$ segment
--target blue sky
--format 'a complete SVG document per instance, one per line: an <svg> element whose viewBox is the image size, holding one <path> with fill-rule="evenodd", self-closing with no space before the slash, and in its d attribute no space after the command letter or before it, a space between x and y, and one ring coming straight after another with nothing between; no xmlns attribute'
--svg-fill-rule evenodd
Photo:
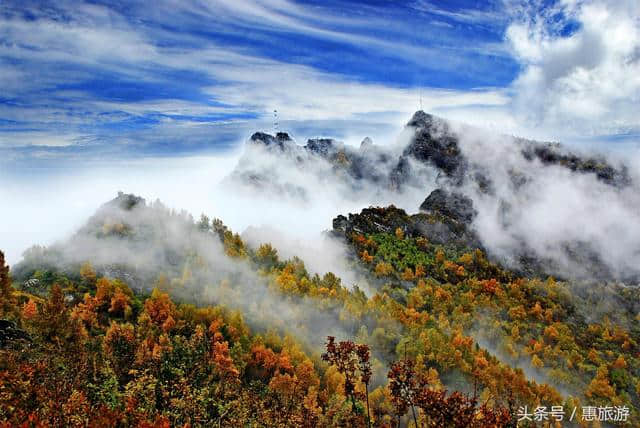
<svg viewBox="0 0 640 428"><path fill-rule="evenodd" d="M255 129L269 129L273 110L278 109L281 126L300 139L324 134L355 142L367 135L380 139L391 138L418 106L421 93L424 109L447 117L529 137L562 139L601 138L608 140L635 139L639 132L638 106L640 95L640 40L638 4L636 0L608 1L416 1L170 0L153 2L135 1L51 1L0 0L0 156L17 165L38 165L49 160L75 162L145 156L176 156L233 149Z"/></svg>

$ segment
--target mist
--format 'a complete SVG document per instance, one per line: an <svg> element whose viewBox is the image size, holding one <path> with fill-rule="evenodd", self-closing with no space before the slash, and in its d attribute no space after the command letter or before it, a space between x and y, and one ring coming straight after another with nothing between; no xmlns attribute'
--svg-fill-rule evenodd
<svg viewBox="0 0 640 428"><path fill-rule="evenodd" d="M302 168L276 154L268 153L241 143L236 150L222 155L175 158L155 158L121 161L116 164L92 164L76 169L57 168L41 169L22 174L17 172L0 174L0 200L3 206L0 224L0 247L5 253L10 264L18 264L24 251L34 245L48 246L68 240L102 204L114 198L119 191L136 194L150 201L160 200L166 207L178 211L184 210L197 219L201 213L220 219L234 232L242 233L244 239L254 248L269 241L277 248L282 258L301 257L311 273L323 274L330 271L342 278L346 287L357 284L367 290L366 280L349 265L348 248L324 232L332 228L332 219L339 214L358 212L367 206L395 204L413 212L430 190L402 192L366 181L359 182L336 171L330 163L313 156ZM242 170L261 171L274 182L303 191L304 197L247 186L233 179ZM407 144L409 134L402 133L395 141L376 141L376 146L381 145L395 154ZM391 165L378 166L386 175ZM97 245L92 251L100 252Z"/></svg>
<svg viewBox="0 0 640 428"><path fill-rule="evenodd" d="M508 264L517 265L516 257L525 253L534 255L550 267L549 271L569 278L584 279L591 277L624 280L640 277L640 152L625 153L625 159L617 152L572 146L570 151L585 159L591 158L604 160L618 170L626 170L630 180L626 185L613 185L598 179L595 173L580 173L561 165L545 165L539 160L528 161L521 155L525 142L506 136L495 135L473 128L458 126L456 130L462 152L490 178L493 190L488 193L481 192L469 182L464 190L474 201L478 214L474 224L484 245L497 257Z"/></svg>
<svg viewBox="0 0 640 428"><path fill-rule="evenodd" d="M214 210L216 202L212 195L216 184L230 169L237 157L236 153L220 156L128 160L108 165L87 165L74 169L52 167L29 171L0 174L0 247L5 253L9 263L16 264L21 258L22 252L33 245L49 245L57 241L67 239L104 203L114 198L118 191L138 194L151 201L159 198L168 207L178 210L184 209L196 215Z"/></svg>
<svg viewBox="0 0 640 428"><path fill-rule="evenodd" d="M395 140L373 139L375 144L366 148L337 142L337 147L361 153L366 162L364 176L355 179L334 163L307 153L301 157L298 144L284 152L269 150L254 144L240 144L233 152L216 156L132 160L112 165L88 166L79 170L54 169L37 171L33 174L0 174L0 200L3 206L0 227L0 245L12 265L18 262L24 250L35 244L46 245L68 238L103 203L113 198L118 191L137 194L151 201L158 199L170 209L186 211L196 218L202 213L221 220L254 247L267 242L272 243L284 258L298 256L304 260L310 272L321 274L331 271L341 277L346 286L357 284L366 289L366 281L349 263L348 248L324 232L331 229L333 217L355 212L372 205L383 206L393 204L414 214L423 200L435 187L454 187L432 166L410 160L412 174L410 181L398 189L388 179L399 157L415 133L412 127L406 127ZM571 146L571 151L586 157L606 158L608 163L618 168L625 167L631 180L628 186L615 187L598 180L595 174L573 172L565 167L526 160L522 154L523 144L521 140L452 122L452 130L458 138L460 150L475 170L481 171L492 182L492 192L481 192L470 179L458 190L470 196L478 213L473 224L483 244L492 255L509 266L518 267L518 256L527 253L550 265L559 275L580 278L605 271L607 278L624 279L640 275L640 156L637 151L623 159L618 151ZM597 269L589 265L595 260L599 263Z"/></svg>
<svg viewBox="0 0 640 428"><path fill-rule="evenodd" d="M320 349L327 335L346 337L350 336L338 319L339 306L318 308L317 304L305 297L288 296L277 292L270 285L272 277L258 273L248 260L228 257L215 230L203 230L186 211L177 212L158 202L145 203L125 194L101 207L82 227L67 240L53 244L47 248L35 247L27 250L23 261L14 266L19 277L28 276L32 268L51 266L70 275L76 275L82 262L90 261L100 275L123 280L137 292L147 292L156 287L171 294L177 301L186 303L216 305L239 311L255 332L265 332L272 330L294 335L303 343L315 350ZM131 208L122 208L134 200Z"/></svg>

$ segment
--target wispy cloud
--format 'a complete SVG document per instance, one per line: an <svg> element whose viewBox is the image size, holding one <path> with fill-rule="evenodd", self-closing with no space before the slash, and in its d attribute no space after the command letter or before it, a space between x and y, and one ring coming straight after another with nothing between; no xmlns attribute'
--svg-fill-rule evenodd
<svg viewBox="0 0 640 428"><path fill-rule="evenodd" d="M6 2L0 5L0 72L4 85L0 106L0 147L42 144L48 132L52 140L47 145L76 144L80 141L103 141L111 137L123 140L134 131L173 124L266 117L276 107L287 121L302 121L336 119L349 120L369 113L396 125L398 114L406 115L418 107L418 86L424 86L424 108L462 106L466 103L494 105L505 101L500 90L469 90L469 85L451 85L442 81L468 65L480 66L480 61L466 61L468 52L489 52L496 41L457 45L452 42L457 36L450 34L436 38L428 32L417 32L407 25L407 11L395 8L356 7L349 4L304 5L285 0L252 2L248 1L160 1L153 9L138 1L124 6L71 3ZM414 76L407 80L407 70Z"/></svg>
<svg viewBox="0 0 640 428"><path fill-rule="evenodd" d="M489 1L484 3L481 7L469 8L460 7L458 8L447 9L436 2L427 0L418 0L411 5L417 10L427 14L445 18L450 21L474 24L482 24L501 32L502 27L508 23L508 15L504 13L504 3L499 1Z"/></svg>
<svg viewBox="0 0 640 428"><path fill-rule="evenodd" d="M34 145L85 147L83 153L127 153L127 146L180 153L200 147L210 150L243 140L251 129L268 126L270 114L276 108L291 131L318 133L334 124L334 135L349 136L347 125L358 129L371 128L385 138L395 132L409 114L418 108L421 91L423 108L445 116L522 135L570 136L581 133L583 125L598 124L590 133L637 133L638 123L632 113L638 101L638 11L631 1L615 3L563 2L548 4L505 0L470 9L421 0L408 4L368 5L337 1L302 3L289 0L164 0L151 7L144 1L121 3L43 2L13 0L0 3L0 77L4 88L0 96L0 148Z"/></svg>

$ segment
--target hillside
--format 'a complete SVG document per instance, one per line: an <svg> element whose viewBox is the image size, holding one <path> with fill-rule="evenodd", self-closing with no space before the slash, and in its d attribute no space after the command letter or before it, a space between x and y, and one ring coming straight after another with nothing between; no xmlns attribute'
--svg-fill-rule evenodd
<svg viewBox="0 0 640 428"><path fill-rule="evenodd" d="M567 417L577 408L573 426L598 426L582 419L585 408L608 407L620 412L606 422L615 426L640 426L640 318L636 231L630 227L637 216L637 182L625 165L592 154L574 154L561 146L487 134L417 111L396 145L378 146L366 139L358 149L330 139L311 139L302 147L287 134L254 133L228 182L234 191L256 191L303 206L323 192L369 202L358 212L337 212L324 237L345 254L339 266L358 281L349 283L334 272L314 272L302 257L281 258L283 250L268 242L250 242L218 220L176 211L124 192L98 209L71 237L48 247L33 247L10 271L0 256L0 402L0 421L8 426L399 426L464 427L541 426L535 421L519 420L525 408L563 406ZM531 222L542 209L557 211L557 222ZM578 201L548 206L569 194ZM579 220L574 214L585 207L592 209ZM402 203L407 209L377 201Z"/></svg>

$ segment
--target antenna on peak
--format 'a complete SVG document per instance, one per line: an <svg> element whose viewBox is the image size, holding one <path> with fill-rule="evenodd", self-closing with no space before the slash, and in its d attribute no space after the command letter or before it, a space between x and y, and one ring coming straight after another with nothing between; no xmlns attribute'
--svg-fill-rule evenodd
<svg viewBox="0 0 640 428"><path fill-rule="evenodd" d="M278 113L276 109L273 110L274 120L273 124L274 132L277 133L278 131L279 126L278 121Z"/></svg>
<svg viewBox="0 0 640 428"><path fill-rule="evenodd" d="M424 110L423 109L422 91L422 87L420 87L419 92L419 103L420 111Z"/></svg>

